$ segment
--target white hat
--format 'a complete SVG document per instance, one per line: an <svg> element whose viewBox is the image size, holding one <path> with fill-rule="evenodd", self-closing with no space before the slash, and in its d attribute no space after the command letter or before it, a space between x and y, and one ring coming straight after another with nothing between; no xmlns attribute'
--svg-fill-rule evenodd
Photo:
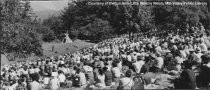
<svg viewBox="0 0 210 90"><path fill-rule="evenodd" d="M201 42L205 42L205 41L202 37L200 40Z"/></svg>
<svg viewBox="0 0 210 90"><path fill-rule="evenodd" d="M93 68L89 66L85 67L87 71L88 71L92 72L93 70Z"/></svg>
<svg viewBox="0 0 210 90"><path fill-rule="evenodd" d="M56 77L58 74L57 72L52 72L52 76Z"/></svg>
<svg viewBox="0 0 210 90"><path fill-rule="evenodd" d="M54 60L54 58L55 57L51 56L50 59Z"/></svg>
<svg viewBox="0 0 210 90"><path fill-rule="evenodd" d="M65 64L64 61L60 61L61 64Z"/></svg>
<svg viewBox="0 0 210 90"><path fill-rule="evenodd" d="M194 49L190 48L189 51L196 51Z"/></svg>

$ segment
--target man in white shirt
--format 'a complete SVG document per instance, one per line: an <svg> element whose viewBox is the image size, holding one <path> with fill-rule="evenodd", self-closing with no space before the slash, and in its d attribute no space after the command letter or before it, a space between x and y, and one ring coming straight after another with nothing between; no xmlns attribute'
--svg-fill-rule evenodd
<svg viewBox="0 0 210 90"><path fill-rule="evenodd" d="M81 87L86 87L87 83L87 80L85 76L85 72L84 74L80 69L77 71L78 76L79 74L80 79L80 83Z"/></svg>
<svg viewBox="0 0 210 90"><path fill-rule="evenodd" d="M163 58L162 58L160 53L157 53L156 55L157 57L156 58L157 62L156 67L160 69L162 69L164 62Z"/></svg>
<svg viewBox="0 0 210 90"><path fill-rule="evenodd" d="M63 87L65 83L66 78L63 72L64 71L59 70L58 72L59 76L58 74L58 79L60 83L60 86Z"/></svg>
<svg viewBox="0 0 210 90"><path fill-rule="evenodd" d="M49 75L46 75L43 80L43 84L45 85L46 88L48 86L50 79L48 76Z"/></svg>
<svg viewBox="0 0 210 90"><path fill-rule="evenodd" d="M204 41L204 39L201 39L200 42L199 48L200 48L202 52L204 52L208 51L208 49Z"/></svg>
<svg viewBox="0 0 210 90"><path fill-rule="evenodd" d="M50 90L55 90L59 89L60 85L59 80L57 77L57 73L53 72L52 73L52 78L49 83Z"/></svg>
<svg viewBox="0 0 210 90"><path fill-rule="evenodd" d="M117 63L115 63L117 62L113 63L113 68L111 69L113 73L115 78L119 78L121 75L120 69L121 68L117 67Z"/></svg>
<svg viewBox="0 0 210 90"><path fill-rule="evenodd" d="M77 56L76 61L77 64L81 63L80 58L80 56Z"/></svg>
<svg viewBox="0 0 210 90"><path fill-rule="evenodd" d="M93 70L93 68L87 65L84 65L83 68L85 71L86 72L90 71L91 73Z"/></svg>
<svg viewBox="0 0 210 90"><path fill-rule="evenodd" d="M145 57L141 55L141 56L136 57L138 58L136 62L133 63L133 65L135 69L136 73L140 73L142 67L145 63L144 58Z"/></svg>
<svg viewBox="0 0 210 90"><path fill-rule="evenodd" d="M34 70L35 73L39 73L40 70L37 66Z"/></svg>
<svg viewBox="0 0 210 90"><path fill-rule="evenodd" d="M117 63L115 62L113 62L112 66L113 64L113 68L111 70L113 74L114 80L115 83L118 84L120 79L121 74L122 74L119 67L117 67Z"/></svg>
<svg viewBox="0 0 210 90"><path fill-rule="evenodd" d="M33 74L34 72L34 68L32 67L30 67L28 71L30 73L28 74Z"/></svg>
<svg viewBox="0 0 210 90"><path fill-rule="evenodd" d="M195 61L198 63L201 63L202 62L201 57L203 54L201 53L201 49L200 48L196 48L196 49L195 53L193 53L195 57Z"/></svg>

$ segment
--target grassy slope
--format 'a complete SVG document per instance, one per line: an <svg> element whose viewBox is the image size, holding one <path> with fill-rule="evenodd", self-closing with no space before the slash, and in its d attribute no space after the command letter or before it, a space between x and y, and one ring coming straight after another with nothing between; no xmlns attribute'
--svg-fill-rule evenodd
<svg viewBox="0 0 210 90"><path fill-rule="evenodd" d="M75 41L71 43L66 44L60 43L46 43L42 45L43 49L44 49L43 54L46 56L55 56L65 54L70 52L74 52L83 48L93 46L91 45L95 45L93 43L89 43L84 41L78 40ZM52 47L54 46L54 51L52 51Z"/></svg>
<svg viewBox="0 0 210 90"><path fill-rule="evenodd" d="M94 43L91 43L80 40L77 40L73 42L68 44L58 43L45 43L42 45L43 51L43 56L56 56L64 54L71 52L71 53L82 49L83 48L90 47L94 45ZM31 56L27 58L15 58L15 61L11 61L7 63L10 64L12 64L17 62L20 61L26 61L24 60L29 61L36 60L40 57L36 56ZM54 44L54 52L52 52L52 47ZM9 57L8 55L7 59Z"/></svg>

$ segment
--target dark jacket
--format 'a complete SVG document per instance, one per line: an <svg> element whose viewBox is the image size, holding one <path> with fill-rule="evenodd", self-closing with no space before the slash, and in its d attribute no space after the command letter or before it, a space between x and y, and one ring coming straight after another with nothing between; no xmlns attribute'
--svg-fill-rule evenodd
<svg viewBox="0 0 210 90"><path fill-rule="evenodd" d="M175 84L175 89L195 89L196 87L196 79L195 74L192 70L188 69L185 69L181 74L179 80L178 78L174 84Z"/></svg>
<svg viewBox="0 0 210 90"><path fill-rule="evenodd" d="M106 71L105 74L105 82L106 86L110 86L112 82L113 76L112 77L112 72L110 71Z"/></svg>
<svg viewBox="0 0 210 90"><path fill-rule="evenodd" d="M197 76L197 83L198 87L208 87L208 86L210 82L210 68L206 66L201 66L200 69L199 76Z"/></svg>

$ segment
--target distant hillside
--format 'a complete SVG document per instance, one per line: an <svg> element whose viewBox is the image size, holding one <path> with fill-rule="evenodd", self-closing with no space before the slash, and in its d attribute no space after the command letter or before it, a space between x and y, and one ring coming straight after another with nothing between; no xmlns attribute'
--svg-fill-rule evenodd
<svg viewBox="0 0 210 90"><path fill-rule="evenodd" d="M54 15L55 16L59 16L61 13L61 11L50 10L46 10L44 11L34 11L34 12L38 17L39 18L43 20L43 19L47 19L49 16Z"/></svg>
<svg viewBox="0 0 210 90"><path fill-rule="evenodd" d="M52 15L58 16L63 9L68 6L68 2L71 2L68 0L59 0L45 1L41 0L43 1L39 1L35 0L37 1L30 1L30 4L34 13L39 17L37 18L41 18L42 20L47 18Z"/></svg>

